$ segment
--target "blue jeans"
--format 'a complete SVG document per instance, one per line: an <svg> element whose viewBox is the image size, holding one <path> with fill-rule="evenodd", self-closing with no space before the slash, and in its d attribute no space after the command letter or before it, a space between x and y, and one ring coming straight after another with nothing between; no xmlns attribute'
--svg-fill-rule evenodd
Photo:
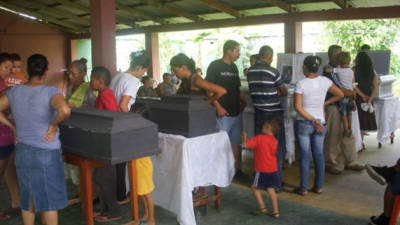
<svg viewBox="0 0 400 225"><path fill-rule="evenodd" d="M255 122L255 134L261 134L262 127L265 121L272 118L276 117L280 119L282 122L282 126L280 130L275 134L275 137L278 141L278 149L277 153L279 184L278 190L282 190L282 167L286 151L285 133L283 116L283 111L281 111L269 112L256 109L255 110L255 116L254 114Z"/></svg>
<svg viewBox="0 0 400 225"><path fill-rule="evenodd" d="M300 120L296 120L295 125L295 130L296 136L300 150L300 173L301 181L300 187L302 191L307 191L308 189L309 174L310 164L310 156L312 152L314 164L315 173L314 180L314 189L321 189L324 183L325 163L323 151L323 146L324 138L326 133L326 129L321 132L316 131L311 121Z"/></svg>
<svg viewBox="0 0 400 225"><path fill-rule="evenodd" d="M221 117L217 117L216 121L217 127L218 129L226 131L229 137L230 141L232 145L240 145L241 143L242 123L242 113L238 115L233 117L227 116Z"/></svg>

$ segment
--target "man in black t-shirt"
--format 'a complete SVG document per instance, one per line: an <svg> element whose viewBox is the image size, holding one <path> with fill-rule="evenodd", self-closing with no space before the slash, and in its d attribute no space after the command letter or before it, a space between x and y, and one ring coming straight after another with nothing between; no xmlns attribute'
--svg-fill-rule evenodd
<svg viewBox="0 0 400 225"><path fill-rule="evenodd" d="M234 62L240 57L240 46L238 42L231 40L225 42L223 49L223 55L222 59L219 59L212 62L207 69L206 80L221 86L227 90L227 93L218 100L213 103L217 111L217 126L218 128L227 132L231 141L232 149L235 159L235 167L236 171L240 170L241 155L240 150L242 126L242 118L241 114L246 104L244 95L240 90L241 85L238 70Z"/></svg>

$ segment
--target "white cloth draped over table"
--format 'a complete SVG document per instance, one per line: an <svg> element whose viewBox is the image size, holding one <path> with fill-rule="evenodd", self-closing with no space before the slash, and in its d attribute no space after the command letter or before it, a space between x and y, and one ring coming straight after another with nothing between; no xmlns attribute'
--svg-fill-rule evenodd
<svg viewBox="0 0 400 225"><path fill-rule="evenodd" d="M206 186L215 185L221 187L225 187L230 185L235 172L234 165L234 158L232 153L230 141L226 132L222 131L217 133L192 138L188 138L178 135L159 133L159 145L161 153L153 157L154 169L154 177L155 189L153 193L155 204L160 206L173 212L177 215L180 225L196 225L194 213L192 194L193 188L200 186Z"/></svg>
<svg viewBox="0 0 400 225"><path fill-rule="evenodd" d="M377 134L377 138L380 143L384 144L390 142L390 137L392 132L393 132L400 127L400 106L399 99L394 96L390 97L387 97L379 99L374 99L374 107L377 124L378 129Z"/></svg>
<svg viewBox="0 0 400 225"><path fill-rule="evenodd" d="M352 122L351 127L352 125L352 133L355 139L355 144L356 150L357 152L362 150L362 141L360 127L359 119L358 114L357 108L356 111L352 111Z"/></svg>

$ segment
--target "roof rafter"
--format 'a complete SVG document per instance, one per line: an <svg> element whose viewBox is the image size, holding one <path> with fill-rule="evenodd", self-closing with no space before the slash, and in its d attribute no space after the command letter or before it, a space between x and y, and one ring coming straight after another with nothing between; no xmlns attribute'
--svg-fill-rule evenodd
<svg viewBox="0 0 400 225"><path fill-rule="evenodd" d="M348 8L348 6L347 2L348 4L347 0L332 0L333 2L341 8L343 9Z"/></svg>
<svg viewBox="0 0 400 225"><path fill-rule="evenodd" d="M19 6L12 3L6 2L2 0L0 2L1 7L2 6L8 8L17 12L26 14L37 18L43 21L42 23L47 25L48 23L49 22L56 25L56 26L61 28L61 30L71 33L82 33L90 31L86 28L82 27L79 26L66 21L62 21L52 17L42 15L39 13L30 10L24 9L25 8Z"/></svg>
<svg viewBox="0 0 400 225"><path fill-rule="evenodd" d="M37 9L41 11L45 11L50 13L58 15L62 15L69 19L70 19L84 25L88 26L91 24L90 23L89 19L86 19L78 16L72 13L70 13L66 11L50 7L44 4L40 3L36 2L38 1L19 0L14 2L18 2L20 6L24 5L23 7L31 7Z"/></svg>
<svg viewBox="0 0 400 225"><path fill-rule="evenodd" d="M290 13L295 11L291 5L281 0L264 0L264 2L266 2L282 9L285 11Z"/></svg>
<svg viewBox="0 0 400 225"><path fill-rule="evenodd" d="M141 0L141 1L146 3L155 7L161 8L166 10L173 14L190 19L191 20L197 22L202 21L203 19L196 15L183 10L169 5L165 3L162 3L157 0Z"/></svg>
<svg viewBox="0 0 400 225"><path fill-rule="evenodd" d="M90 14L90 8L84 5L77 2L72 2L68 0L53 0L56 2L62 5L78 10L83 11L86 13ZM137 26L134 20L127 18L124 16L119 15L115 15L116 19L116 22L119 23L131 26L132 27L137 27Z"/></svg>
<svg viewBox="0 0 400 225"><path fill-rule="evenodd" d="M218 10L231 15L237 18L239 18L243 16L240 12L234 9L227 5L217 1L218 0L198 0L201 2L212 8L214 8Z"/></svg>
<svg viewBox="0 0 400 225"><path fill-rule="evenodd" d="M162 24L164 23L162 19L155 17L149 15L139 10L132 7L126 6L121 4L117 2L115 2L116 9L119 10L124 11L131 14L138 16L136 17L141 17L146 19L151 20L158 23Z"/></svg>

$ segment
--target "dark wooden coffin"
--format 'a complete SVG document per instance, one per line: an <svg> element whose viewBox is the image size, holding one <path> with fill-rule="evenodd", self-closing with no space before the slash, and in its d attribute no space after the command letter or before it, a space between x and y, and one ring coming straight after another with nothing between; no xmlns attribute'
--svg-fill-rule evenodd
<svg viewBox="0 0 400 225"><path fill-rule="evenodd" d="M160 132L174 134L182 135L186 137L194 137L217 132L216 123L216 112L214 107L206 103L205 98L200 96L176 95L171 96L166 96L161 98L161 100L143 98L143 99L137 98L136 103L146 105L146 109L144 113L145 117L157 124Z"/></svg>
<svg viewBox="0 0 400 225"><path fill-rule="evenodd" d="M63 151L69 152L105 163L115 164L146 156L150 156L159 152L158 143L158 132L157 125L152 122L145 119L140 114L117 112L88 108L81 108L79 109L73 109L70 118L60 126L60 137L62 144Z"/></svg>

